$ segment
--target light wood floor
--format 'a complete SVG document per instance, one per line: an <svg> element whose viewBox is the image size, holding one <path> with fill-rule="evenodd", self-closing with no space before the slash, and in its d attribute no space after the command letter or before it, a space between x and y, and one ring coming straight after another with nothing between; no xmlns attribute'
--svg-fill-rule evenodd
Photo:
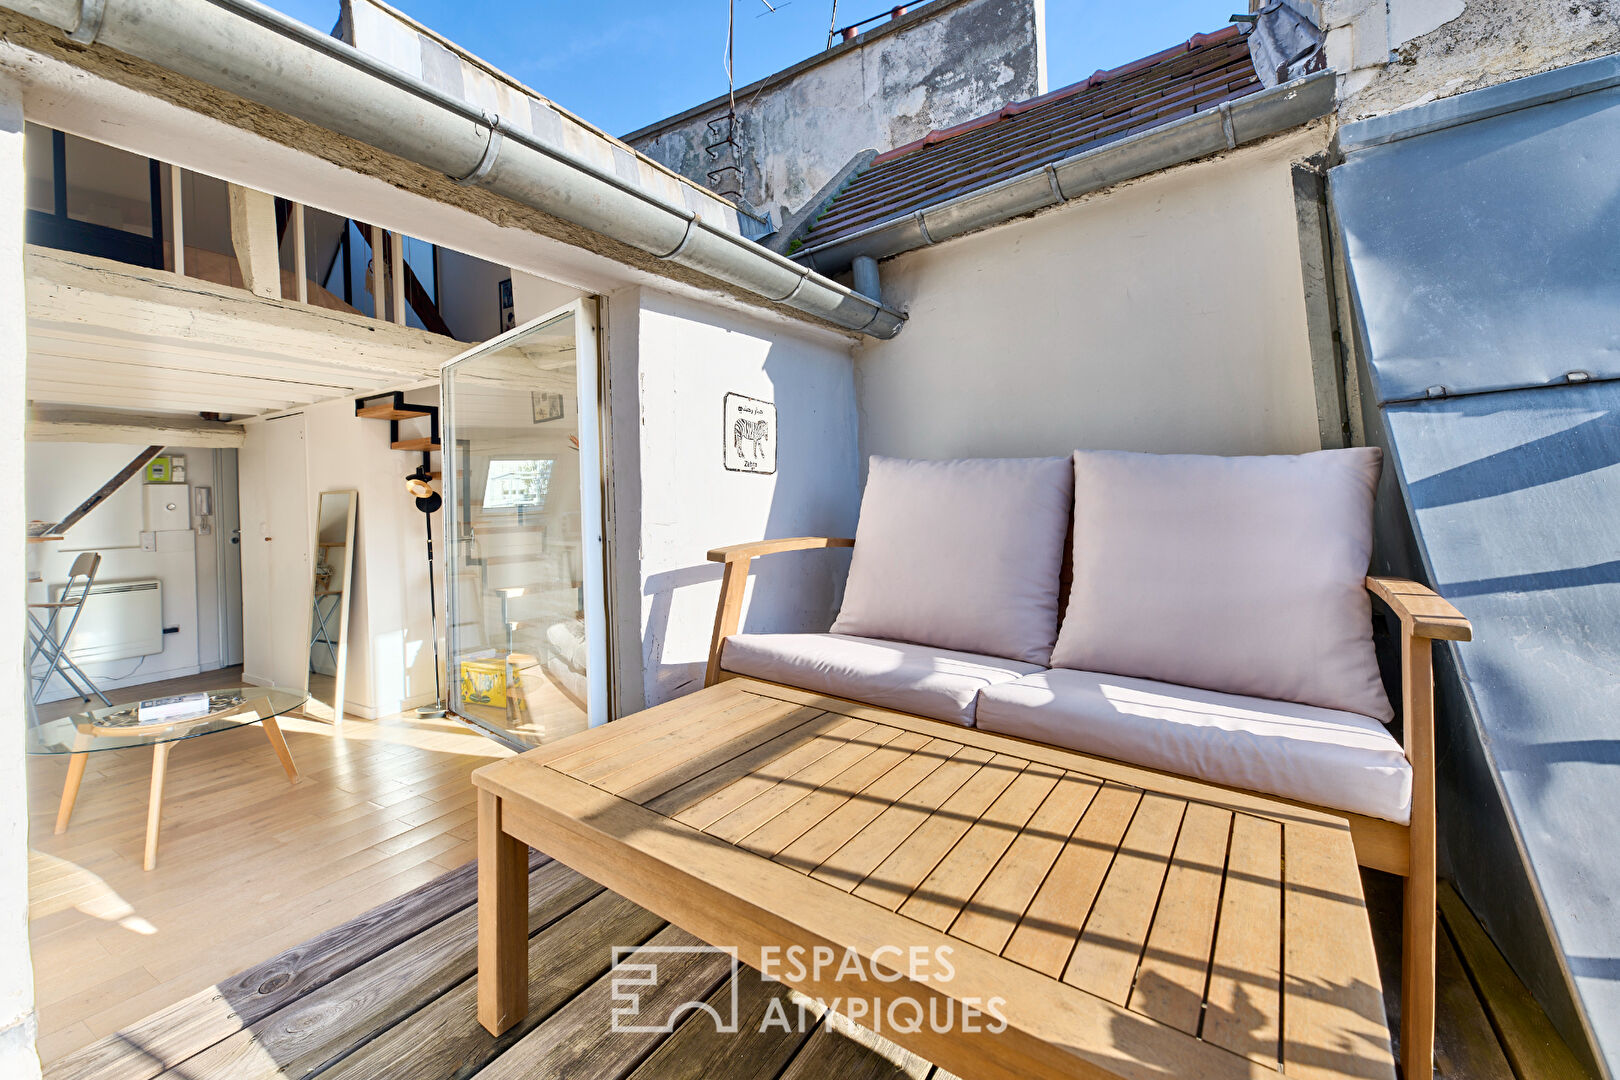
<svg viewBox="0 0 1620 1080"><path fill-rule="evenodd" d="M313 702L308 714L283 718L281 724L301 777L291 786L257 725L176 744L169 761L158 866L149 873L141 869L152 754L145 749L93 753L70 828L60 837L52 833L67 762L63 757L30 758L30 916L41 1056L47 1063L466 863L475 855L474 797L468 774L508 751L454 721L396 717L375 721L349 720L340 729L321 719L331 710ZM233 684L241 669L228 670L109 693L113 701ZM76 701L41 709L41 717L66 714ZM330 688L312 676L313 697Z"/></svg>

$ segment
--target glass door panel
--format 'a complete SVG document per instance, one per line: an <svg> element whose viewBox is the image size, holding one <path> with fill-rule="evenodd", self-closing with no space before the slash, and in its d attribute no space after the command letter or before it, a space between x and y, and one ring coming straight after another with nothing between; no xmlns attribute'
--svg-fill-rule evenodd
<svg viewBox="0 0 1620 1080"><path fill-rule="evenodd" d="M509 332L447 363L442 371L443 437L450 709L513 743L531 746L567 735L606 718L601 483L598 431L597 358L593 303L580 302Z"/></svg>

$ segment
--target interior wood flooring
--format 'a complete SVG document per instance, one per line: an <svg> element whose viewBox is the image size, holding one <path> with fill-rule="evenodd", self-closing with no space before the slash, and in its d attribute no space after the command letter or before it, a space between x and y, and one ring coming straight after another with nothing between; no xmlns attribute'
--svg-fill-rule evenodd
<svg viewBox="0 0 1620 1080"><path fill-rule="evenodd" d="M29 759L31 939L42 1060L48 1063L336 925L465 864L475 855L475 814L470 772L509 751L453 720L422 720L411 714L373 721L351 719L339 728L328 722L330 681L313 676L311 705L280 722L301 777L291 786L257 725L187 740L175 745L169 763L158 866L151 873L141 869L152 758L147 749L96 752L91 756L69 830L57 836L53 830L67 764L65 756ZM153 695L229 685L240 680L239 667L108 693L115 703ZM41 718L68 714L77 700L40 708Z"/></svg>

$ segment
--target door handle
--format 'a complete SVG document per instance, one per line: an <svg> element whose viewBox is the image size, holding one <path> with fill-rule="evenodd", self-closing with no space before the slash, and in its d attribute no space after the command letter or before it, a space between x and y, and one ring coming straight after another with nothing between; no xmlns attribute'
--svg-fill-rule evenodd
<svg viewBox="0 0 1620 1080"><path fill-rule="evenodd" d="M267 536L263 538L265 542L269 542L273 540L273 538L268 536Z"/></svg>

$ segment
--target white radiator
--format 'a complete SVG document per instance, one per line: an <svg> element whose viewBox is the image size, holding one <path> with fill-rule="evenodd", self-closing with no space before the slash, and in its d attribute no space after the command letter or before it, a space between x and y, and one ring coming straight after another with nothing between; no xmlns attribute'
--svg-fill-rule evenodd
<svg viewBox="0 0 1620 1080"><path fill-rule="evenodd" d="M163 648L161 585L156 579L98 583L90 590L69 644L68 653L77 664L93 663L161 653ZM73 612L65 609L58 619L58 634L64 629ZM63 588L59 586L53 589L54 599L60 600Z"/></svg>

